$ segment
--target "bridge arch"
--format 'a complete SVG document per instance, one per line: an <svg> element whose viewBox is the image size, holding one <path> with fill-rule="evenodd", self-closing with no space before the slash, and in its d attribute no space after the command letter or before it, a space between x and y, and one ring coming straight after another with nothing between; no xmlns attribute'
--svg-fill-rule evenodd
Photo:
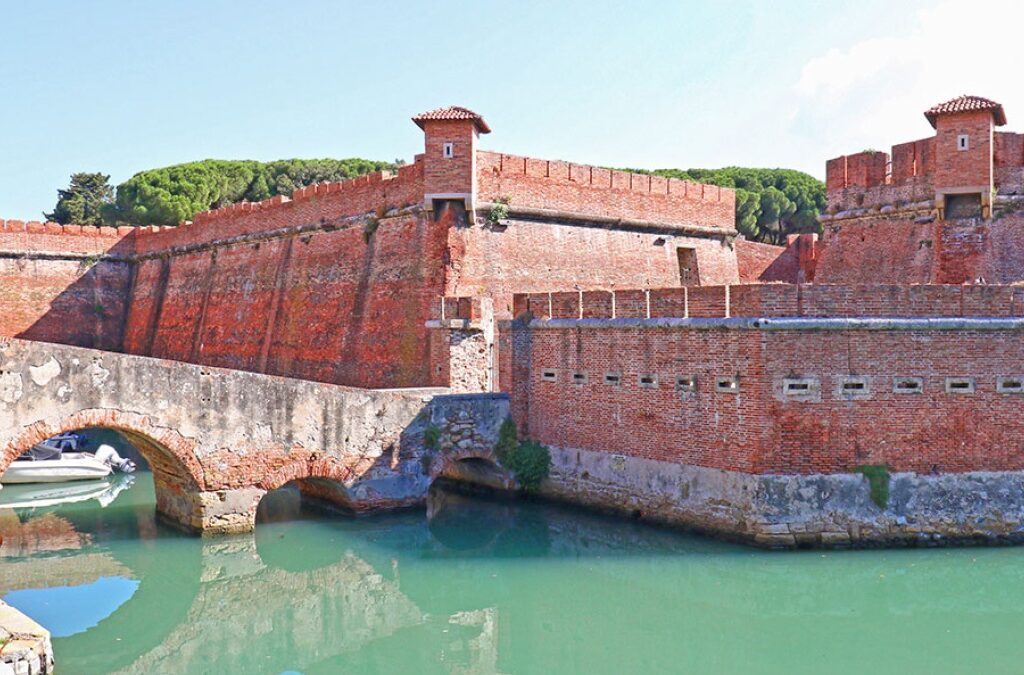
<svg viewBox="0 0 1024 675"><path fill-rule="evenodd" d="M125 435L137 448L153 469L154 474L184 482L194 488L204 488L203 471L195 452L195 443L183 437L176 431L156 424L151 417L132 412L106 409L84 409L63 417L53 424L41 419L25 426L11 438L0 452L0 475L4 472L15 459L38 443L61 433L89 428L113 429Z"/></svg>
<svg viewBox="0 0 1024 675"><path fill-rule="evenodd" d="M112 429L124 435L148 463L153 473L158 513L175 524L191 527L190 518L182 518L192 511L191 504L195 495L205 489L204 473L195 451L195 443L174 430L157 424L151 417L128 411L104 409L84 409L62 417L54 422L38 420L17 430L0 451L0 476L13 461L36 444L61 433L91 428Z"/></svg>
<svg viewBox="0 0 1024 675"><path fill-rule="evenodd" d="M509 471L502 466L493 447L471 447L466 449L455 448L444 453L436 459L430 469L431 482L442 481L452 481L471 484L502 491L508 491L517 489L517 483Z"/></svg>
<svg viewBox="0 0 1024 675"><path fill-rule="evenodd" d="M432 479L425 459L442 459L438 471L473 468L475 463L455 464L468 458L462 445L493 446L501 422L508 414L508 396L495 394L442 396L432 390L369 390L55 344L0 337L0 471L32 445L64 431L86 428L105 428L120 431L136 444L154 469L159 514L190 529L213 534L253 531L258 503L265 493L295 479L304 483L308 491L330 488L336 499L358 511L422 505ZM436 425L446 440L433 449L425 446L425 433ZM492 453L483 450L472 456L498 464Z"/></svg>
<svg viewBox="0 0 1024 675"><path fill-rule="evenodd" d="M357 502L349 491L346 481L363 474L367 468L360 466L349 466L332 457L324 457L306 458L290 462L269 473L257 483L257 487L264 491L257 500L257 506L266 494L284 487L290 484L295 485L303 497L311 497L346 510L355 511L360 510Z"/></svg>

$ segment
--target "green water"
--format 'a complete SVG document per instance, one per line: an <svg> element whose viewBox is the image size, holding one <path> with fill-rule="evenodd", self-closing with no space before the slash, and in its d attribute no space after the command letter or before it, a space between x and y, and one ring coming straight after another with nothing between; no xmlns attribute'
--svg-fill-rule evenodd
<svg viewBox="0 0 1024 675"><path fill-rule="evenodd" d="M95 500L44 508L0 509L0 595L52 630L59 674L124 673L696 673L1021 673L1024 667L1024 548L767 553L549 505L481 500L436 492L429 511L350 520L309 510L291 490L273 493L263 502L256 535L206 540L181 535L155 522L152 479L143 473L105 509Z"/></svg>

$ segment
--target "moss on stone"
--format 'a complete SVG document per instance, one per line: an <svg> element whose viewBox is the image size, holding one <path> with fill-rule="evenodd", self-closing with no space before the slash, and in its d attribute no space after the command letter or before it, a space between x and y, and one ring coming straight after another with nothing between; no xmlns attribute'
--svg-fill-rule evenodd
<svg viewBox="0 0 1024 675"><path fill-rule="evenodd" d="M890 474L888 466L884 464L871 464L867 465L861 465L854 467L854 472L859 473L865 476L869 483L871 500L883 511L887 508L889 493Z"/></svg>

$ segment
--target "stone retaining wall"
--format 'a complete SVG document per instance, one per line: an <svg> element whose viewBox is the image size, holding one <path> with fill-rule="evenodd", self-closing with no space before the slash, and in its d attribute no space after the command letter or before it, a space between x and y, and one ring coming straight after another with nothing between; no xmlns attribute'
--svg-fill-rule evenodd
<svg viewBox="0 0 1024 675"><path fill-rule="evenodd" d="M762 547L908 545L936 545L944 543L1015 543L1024 540L1024 472L979 472L931 475L896 473L891 476L887 507L881 510L871 499L868 479L858 474L780 475L755 475L570 448L552 448L552 473L540 491L546 497L717 535Z"/></svg>

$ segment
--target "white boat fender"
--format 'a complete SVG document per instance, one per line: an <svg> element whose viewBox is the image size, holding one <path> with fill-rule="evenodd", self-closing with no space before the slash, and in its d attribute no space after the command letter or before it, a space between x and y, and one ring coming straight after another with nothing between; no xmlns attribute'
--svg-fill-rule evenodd
<svg viewBox="0 0 1024 675"><path fill-rule="evenodd" d="M113 447L107 444L100 444L96 450L94 455L97 460L113 468L126 473L131 473L135 471L136 467L135 463L129 459L122 458Z"/></svg>

